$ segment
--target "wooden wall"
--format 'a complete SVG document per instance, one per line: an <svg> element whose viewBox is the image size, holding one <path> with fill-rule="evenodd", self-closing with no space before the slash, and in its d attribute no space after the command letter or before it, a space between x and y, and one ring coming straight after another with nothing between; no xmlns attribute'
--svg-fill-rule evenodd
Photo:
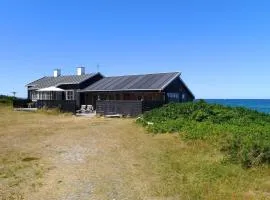
<svg viewBox="0 0 270 200"><path fill-rule="evenodd" d="M184 102L193 101L195 97L193 95L186 86L183 81L179 78L177 78L173 81L164 89L165 93L179 93L179 98L180 96L179 102ZM166 101L168 103L169 101L166 94Z"/></svg>
<svg viewBox="0 0 270 200"><path fill-rule="evenodd" d="M96 110L97 114L104 115L114 115L119 114L127 116L127 115L132 116L137 116L143 113L144 112L161 106L164 105L164 101L150 101L130 100L98 100L96 103Z"/></svg>
<svg viewBox="0 0 270 200"><path fill-rule="evenodd" d="M124 101L118 100L98 100L96 103L96 113L102 115L114 115L119 114L127 116L127 115L132 116L136 116L141 114L142 112L142 101L123 100Z"/></svg>
<svg viewBox="0 0 270 200"><path fill-rule="evenodd" d="M58 108L63 112L69 112L76 113L76 101L74 100L39 100L36 102L37 108L44 108L42 107L51 108Z"/></svg>

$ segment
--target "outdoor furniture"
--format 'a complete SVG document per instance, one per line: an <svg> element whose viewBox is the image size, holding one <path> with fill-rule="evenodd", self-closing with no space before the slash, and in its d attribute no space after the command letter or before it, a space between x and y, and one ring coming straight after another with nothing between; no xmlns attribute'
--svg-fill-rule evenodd
<svg viewBox="0 0 270 200"><path fill-rule="evenodd" d="M92 105L87 105L86 109L86 113L87 112L93 113L94 109Z"/></svg>
<svg viewBox="0 0 270 200"><path fill-rule="evenodd" d="M81 106L80 110L75 111L78 113L85 113L86 111L86 105L81 105Z"/></svg>

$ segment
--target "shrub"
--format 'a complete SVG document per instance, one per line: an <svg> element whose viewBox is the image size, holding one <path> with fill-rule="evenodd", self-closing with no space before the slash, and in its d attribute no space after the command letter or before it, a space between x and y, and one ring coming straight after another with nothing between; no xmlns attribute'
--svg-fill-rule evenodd
<svg viewBox="0 0 270 200"><path fill-rule="evenodd" d="M2 95L0 95L0 105L8 105L8 106L12 105L13 99L13 97Z"/></svg>
<svg viewBox="0 0 270 200"><path fill-rule="evenodd" d="M31 102L31 101L32 100L20 98L3 95L0 95L0 105L8 106L12 106L16 108L17 107L26 107L29 105L27 104Z"/></svg>
<svg viewBox="0 0 270 200"><path fill-rule="evenodd" d="M184 139L202 139L210 142L220 147L221 150L226 153L226 154L231 161L240 162L245 167L250 167L266 163L270 164L270 115L240 107L234 108L220 105L208 104L202 100L198 102L182 103L172 103L146 113L137 121L146 127L149 131L154 133L179 132ZM151 122L154 123L150 125L146 122Z"/></svg>

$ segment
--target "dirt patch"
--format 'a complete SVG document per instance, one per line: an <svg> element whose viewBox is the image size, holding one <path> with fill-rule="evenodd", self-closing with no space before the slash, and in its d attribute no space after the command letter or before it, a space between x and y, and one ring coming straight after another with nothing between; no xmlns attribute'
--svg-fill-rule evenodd
<svg viewBox="0 0 270 200"><path fill-rule="evenodd" d="M33 157L26 157L21 160L24 162L28 162L38 160L41 158Z"/></svg>

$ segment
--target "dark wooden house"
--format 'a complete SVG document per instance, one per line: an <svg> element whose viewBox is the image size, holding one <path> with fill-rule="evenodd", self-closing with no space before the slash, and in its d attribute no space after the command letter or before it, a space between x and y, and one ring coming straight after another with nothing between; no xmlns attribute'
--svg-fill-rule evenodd
<svg viewBox="0 0 270 200"><path fill-rule="evenodd" d="M170 102L182 102L193 101L195 97L181 78L179 72L174 72L172 73L163 73L139 75L118 76L112 77L105 77L80 91L81 95L81 104L92 104L99 114L114 114L135 115Z"/></svg>
<svg viewBox="0 0 270 200"><path fill-rule="evenodd" d="M74 112L82 106L80 105L92 105L98 114L119 114L135 116L143 112L170 102L182 102L193 101L195 97L181 78L179 72L138 75L133 75L109 77L105 77L99 73L85 74L85 69L82 67L78 67L76 75L61 76L60 70L54 70L54 76L46 76L30 83L26 85L28 92L28 98L35 102L38 107L59 107L64 111L69 111Z"/></svg>
<svg viewBox="0 0 270 200"><path fill-rule="evenodd" d="M85 74L85 68L80 66L77 70L77 74L73 75L61 75L61 71L58 69L54 70L53 76L46 76L41 78L26 85L28 92L28 99L32 100L39 108L44 106L49 107L61 107L65 110L74 112L81 106L80 94L78 91L85 88L90 85L98 81L104 77L99 73L95 73Z"/></svg>

